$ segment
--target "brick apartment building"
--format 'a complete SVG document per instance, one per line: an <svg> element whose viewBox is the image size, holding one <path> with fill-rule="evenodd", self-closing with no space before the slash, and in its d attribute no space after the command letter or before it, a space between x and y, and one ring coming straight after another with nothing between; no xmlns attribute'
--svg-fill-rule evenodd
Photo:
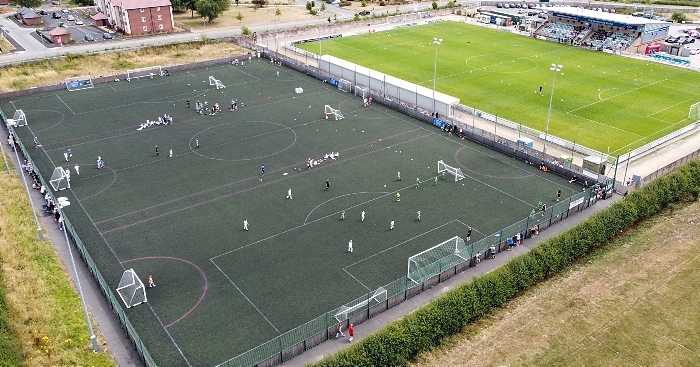
<svg viewBox="0 0 700 367"><path fill-rule="evenodd" d="M174 22L172 12L172 8L170 0L97 0L96 5L99 11L103 13L107 16L107 26L128 35L141 35L172 31L174 28Z"/></svg>

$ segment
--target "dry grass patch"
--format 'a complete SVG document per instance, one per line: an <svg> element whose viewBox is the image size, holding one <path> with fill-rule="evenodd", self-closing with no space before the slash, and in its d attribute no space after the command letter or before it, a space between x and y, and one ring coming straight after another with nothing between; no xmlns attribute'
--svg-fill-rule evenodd
<svg viewBox="0 0 700 367"><path fill-rule="evenodd" d="M0 176L0 233L0 265L7 292L6 298L9 307L10 321L21 349L25 363L29 366L114 366L115 364L109 352L97 353L92 352L87 325L77 293L66 276L66 270L62 265L54 248L49 241L40 242L36 240L37 234L26 193L17 174L8 175L4 171ZM103 343L101 336L97 335L99 343Z"/></svg>
<svg viewBox="0 0 700 367"><path fill-rule="evenodd" d="M190 12L173 14L176 22L183 23L191 27L193 32L202 32L206 34L207 30L227 28L239 28L243 26L252 26L266 24L270 30L275 30L275 21L281 29L285 22L305 20L304 19L315 19L303 5L278 5L281 13L278 19L275 15L276 11L273 3L264 8L257 9L249 5L241 5L238 6L232 5L220 17L215 19L213 23L204 25L204 21L196 13L193 19ZM236 18L239 11L244 18L240 21Z"/></svg>
<svg viewBox="0 0 700 367"><path fill-rule="evenodd" d="M11 51L15 49L12 45L12 44L7 41L3 36L0 36L0 48L4 54Z"/></svg>
<svg viewBox="0 0 700 367"><path fill-rule="evenodd" d="M172 65L186 64L195 62L239 55L248 51L239 46L231 43L217 43L211 44L191 43L157 47L139 51L124 52L82 57L73 57L64 61L45 62L0 68L0 93L37 87L63 83L65 78L90 74L93 77L113 75L123 73L129 69L158 65L165 67Z"/></svg>
<svg viewBox="0 0 700 367"><path fill-rule="evenodd" d="M700 233L700 202L683 208L674 208L622 236L609 246L591 255L561 275L538 286L511 302L501 311L471 326L463 333L449 340L444 347L425 354L415 366L600 366L696 366L700 358L700 335L696 332L700 326L700 295L695 286L700 275L700 247L696 244Z"/></svg>

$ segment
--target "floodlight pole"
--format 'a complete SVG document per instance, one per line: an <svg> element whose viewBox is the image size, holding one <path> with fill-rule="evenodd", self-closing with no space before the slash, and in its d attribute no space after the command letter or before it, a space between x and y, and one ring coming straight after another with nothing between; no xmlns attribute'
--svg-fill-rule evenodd
<svg viewBox="0 0 700 367"><path fill-rule="evenodd" d="M0 151L2 151L3 160L5 164L8 175L10 174L10 170L9 166L4 150L4 148L0 148ZM14 145L13 145L12 147L14 150ZM13 139L13 144L14 144L14 141Z"/></svg>
<svg viewBox="0 0 700 367"><path fill-rule="evenodd" d="M548 113L547 122L545 132L545 137L543 145L543 155L546 154L546 148L548 136L548 132L551 116L551 112L553 99L554 87L556 78L556 74L563 68L563 65L552 64L550 68L554 73L553 76L552 87L550 97Z"/></svg>
<svg viewBox="0 0 700 367"><path fill-rule="evenodd" d="M71 244L68 238L66 228L65 217L63 216L63 212L60 213L63 219L62 229L66 243L68 247L73 269L74 274L75 278L75 283L78 290L82 305L85 315L90 335L90 339L92 343L93 351L98 352L100 349L95 336L91 323L87 307L85 302L83 293L77 270L75 263L75 260L73 256Z"/></svg>
<svg viewBox="0 0 700 367"><path fill-rule="evenodd" d="M433 105L432 112L435 113L436 103L435 97L436 85L436 75L437 65L438 49L438 45L442 44L443 39L434 38L432 43L436 46L435 50L434 69L434 73L433 94Z"/></svg>

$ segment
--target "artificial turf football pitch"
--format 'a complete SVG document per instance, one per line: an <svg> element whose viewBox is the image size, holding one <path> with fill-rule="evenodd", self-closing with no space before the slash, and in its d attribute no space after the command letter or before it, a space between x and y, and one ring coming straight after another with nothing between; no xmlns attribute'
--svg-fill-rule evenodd
<svg viewBox="0 0 700 367"><path fill-rule="evenodd" d="M436 90L459 98L463 104L544 132L546 128L554 72L549 69L552 64L564 66L555 78L549 134L615 156L629 151L695 122L688 118L691 104L700 102L700 73L687 69L549 42L473 25L449 21L434 24L397 28L386 31L341 37L323 41L320 48L318 42L297 45L303 49L317 54L322 47L322 52L432 89L436 72ZM432 44L434 38L443 39L439 46Z"/></svg>
<svg viewBox="0 0 700 367"><path fill-rule="evenodd" d="M148 302L125 311L158 366L214 366L406 275L407 258L454 236L465 237L468 227L473 228L472 243L526 217L539 201L554 205L559 187L565 198L579 192L582 187L474 143L444 134L437 128L375 104L365 108L359 98L292 70L254 61L246 67L227 64L177 73L170 76L100 84L89 90L49 92L0 102L7 116L17 108L25 111L29 125L15 130L47 182L56 165L72 169L71 189L58 192L72 203L63 210L113 291L125 270L133 268L143 281L152 274L157 287L147 289ZM462 170L467 178L456 183L450 174L434 183L439 159ZM195 101L221 104L222 112L213 116L194 113ZM141 123L167 113L173 117L173 125L137 129ZM324 104L341 110L344 120L324 119ZM307 158L320 159L332 151L340 155L307 170ZM217 90L208 84L209 75L221 80L227 88ZM238 100L239 111L228 112L231 99ZM99 169L94 162L101 155L106 167ZM69 149L74 153L67 163L62 154ZM346 252L349 240L354 242L354 252ZM294 199L285 199L290 188ZM41 145L34 148L34 135ZM249 231L242 230L247 218Z"/></svg>

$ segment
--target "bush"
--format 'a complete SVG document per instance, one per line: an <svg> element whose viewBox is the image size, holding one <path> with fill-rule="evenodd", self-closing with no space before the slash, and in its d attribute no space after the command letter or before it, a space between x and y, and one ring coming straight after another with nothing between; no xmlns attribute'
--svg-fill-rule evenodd
<svg viewBox="0 0 700 367"><path fill-rule="evenodd" d="M432 8L433 10L437 10L438 8L438 3L435 1L433 1L432 4Z"/></svg>
<svg viewBox="0 0 700 367"><path fill-rule="evenodd" d="M246 26L242 26L241 29L243 35L251 35L252 33L248 27Z"/></svg>
<svg viewBox="0 0 700 367"><path fill-rule="evenodd" d="M361 6L364 7L368 6L367 5L367 1L366 0L362 0L361 2Z"/></svg>
<svg viewBox="0 0 700 367"><path fill-rule="evenodd" d="M379 3L380 6L386 6L386 4L384 0L381 0Z"/></svg>
<svg viewBox="0 0 700 367"><path fill-rule="evenodd" d="M314 5L315 4L311 1L307 1L306 5L306 9L309 11L311 11Z"/></svg>
<svg viewBox="0 0 700 367"><path fill-rule="evenodd" d="M391 366L408 365L419 353L440 345L446 337L458 333L470 323L487 315L533 285L560 272L591 251L604 245L620 232L682 200L698 200L700 193L700 160L694 160L666 176L659 178L565 232L547 240L529 252L513 259L494 271L459 286L414 312L370 335L355 345L320 361L315 366Z"/></svg>
<svg viewBox="0 0 700 367"><path fill-rule="evenodd" d="M689 20L685 13L683 13L679 11L674 11L671 17L671 19L674 21L678 23L689 21Z"/></svg>

